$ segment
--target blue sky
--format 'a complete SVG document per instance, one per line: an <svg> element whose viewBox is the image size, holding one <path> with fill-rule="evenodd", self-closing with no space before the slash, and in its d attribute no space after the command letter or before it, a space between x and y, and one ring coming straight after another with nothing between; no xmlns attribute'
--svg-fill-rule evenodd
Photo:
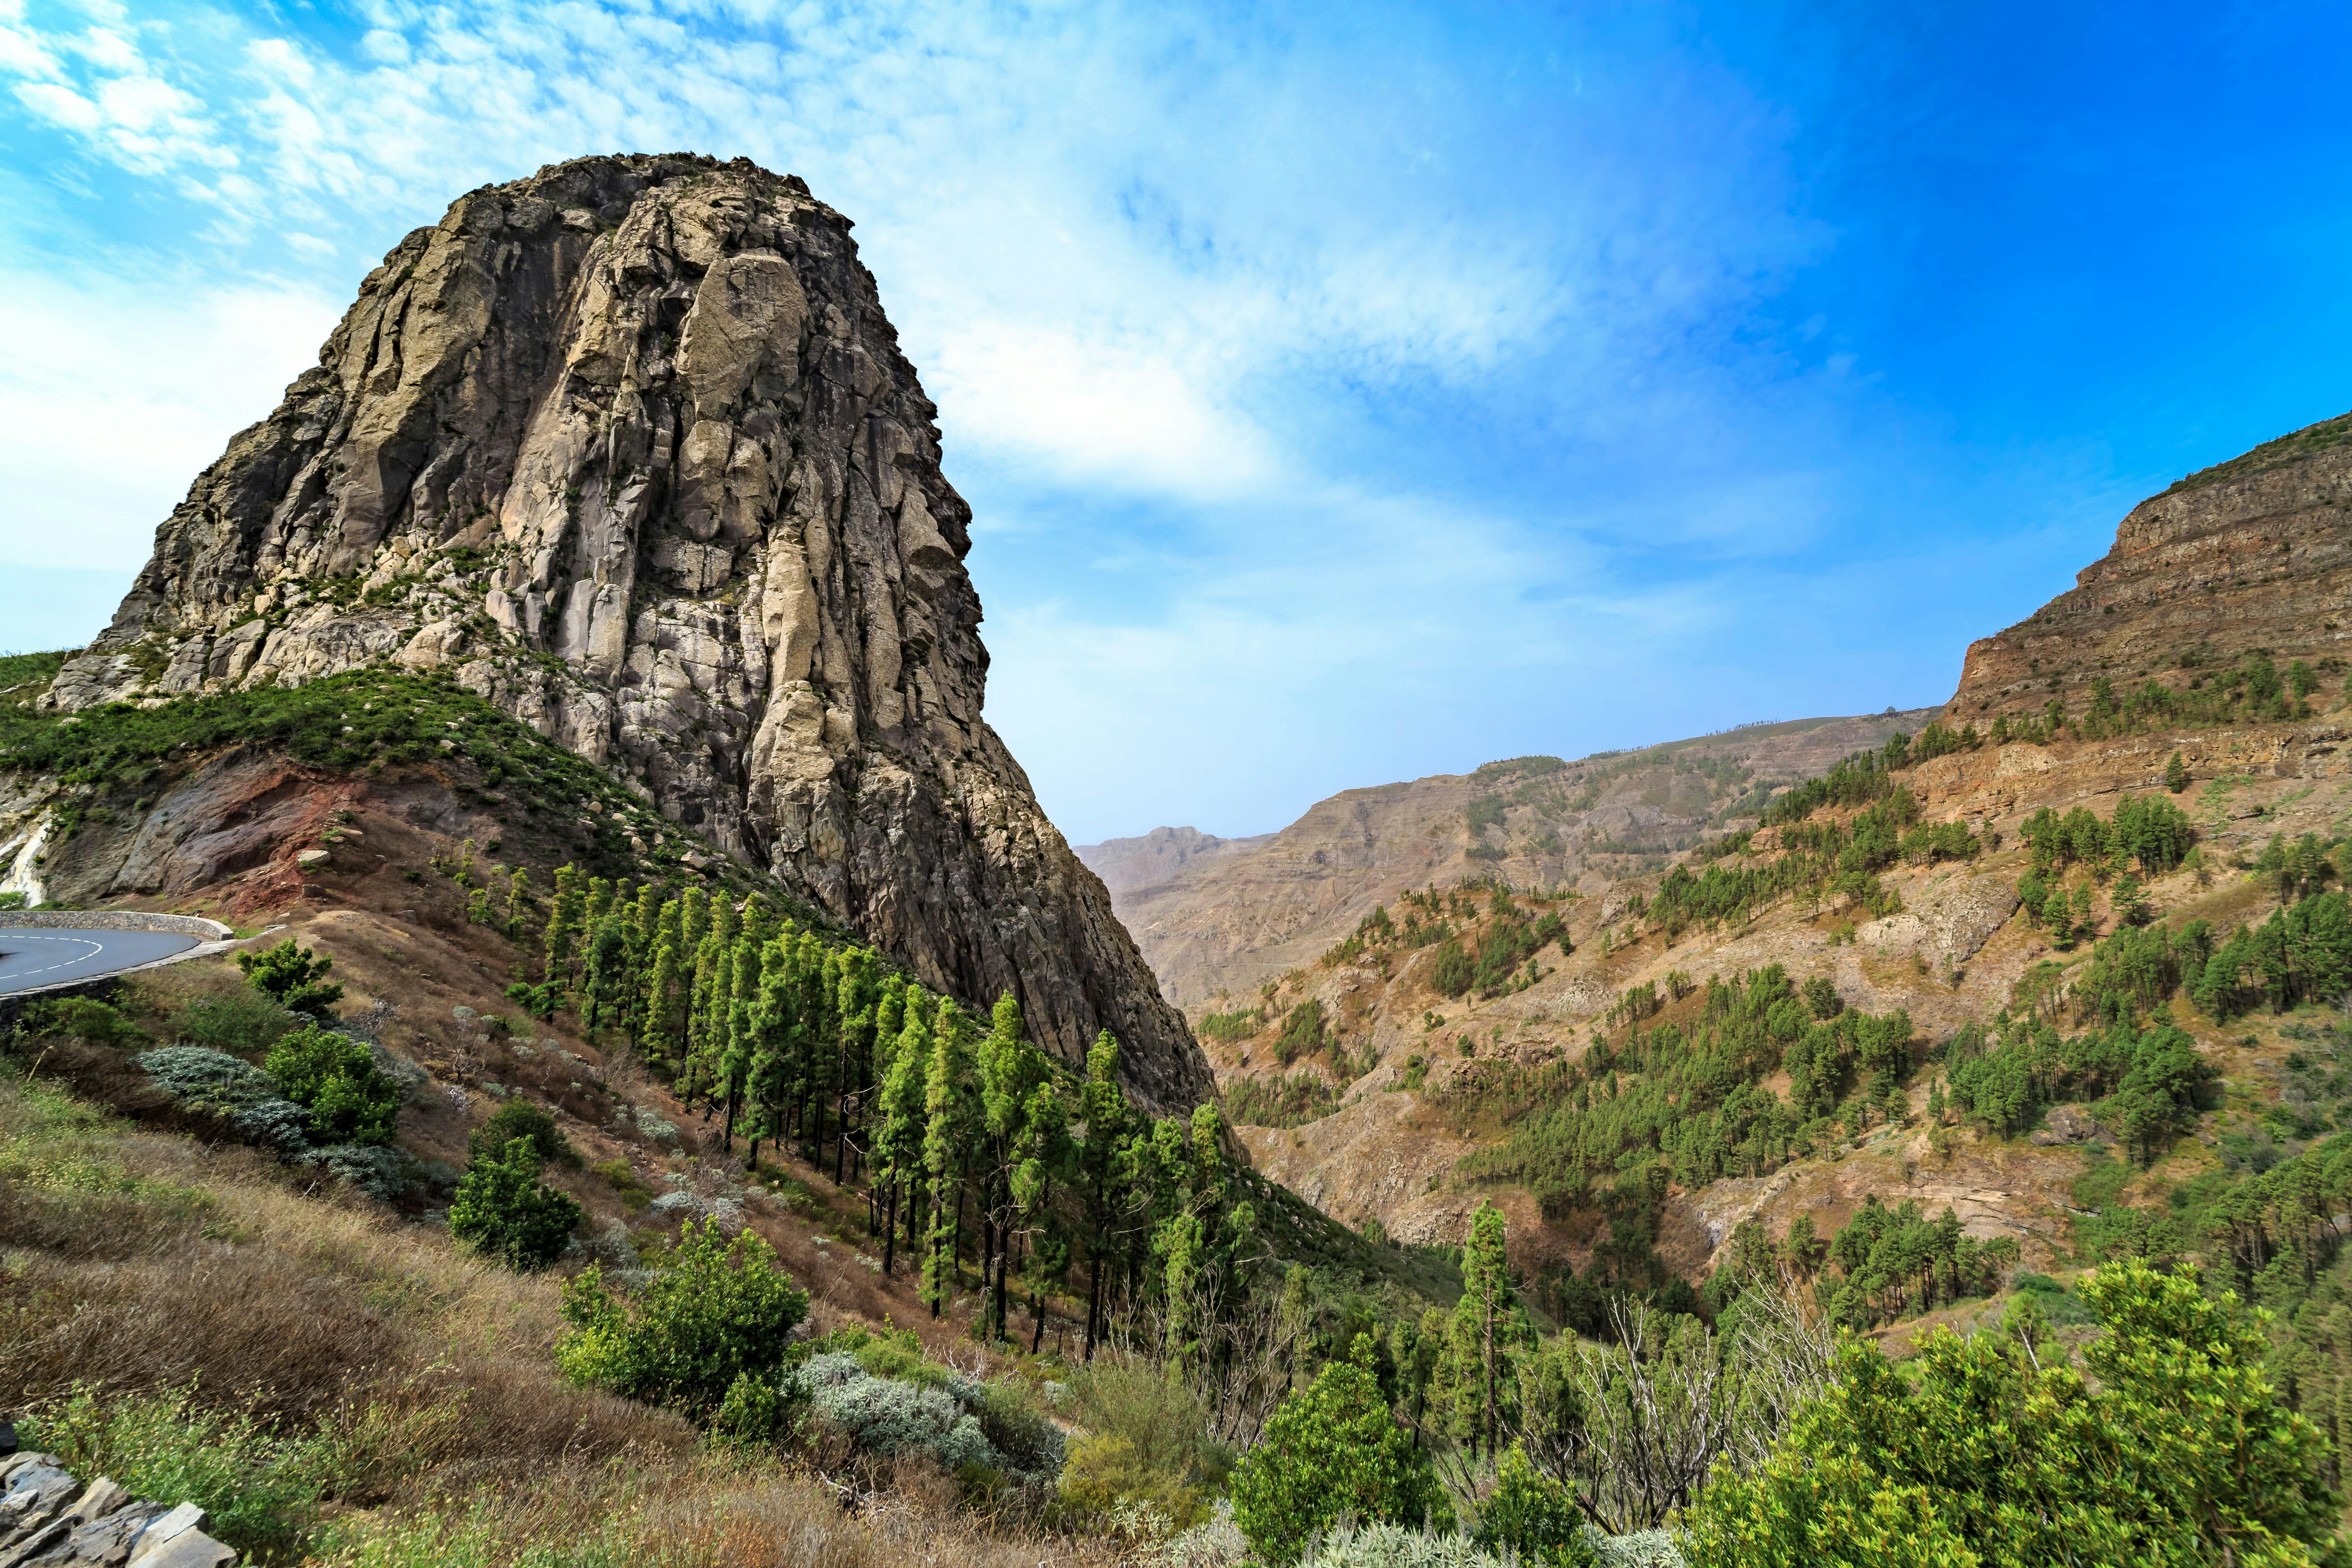
<svg viewBox="0 0 2352 1568"><path fill-rule="evenodd" d="M850 216L894 321L941 410L950 476L971 501L992 671L988 711L1074 842L1179 822L1229 835L1277 827L1323 794L1534 751L1575 754L1764 720L1941 700L1968 640L2021 618L2105 549L2123 510L2182 473L2352 405L2352 117L2340 112L2352 12L2338 5L1244 6L467 4L87 6L0 0L0 275L11 352L0 360L0 647L64 646L95 632L190 479L302 368L373 262L461 190L586 152L697 149L794 171Z"/></svg>

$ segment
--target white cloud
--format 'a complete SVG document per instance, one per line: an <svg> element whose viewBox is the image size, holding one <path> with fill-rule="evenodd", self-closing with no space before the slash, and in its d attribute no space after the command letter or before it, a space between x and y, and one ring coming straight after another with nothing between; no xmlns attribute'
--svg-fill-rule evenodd
<svg viewBox="0 0 2352 1568"><path fill-rule="evenodd" d="M54 567L120 568L145 558L155 528L236 431L267 413L331 329L341 307L314 288L259 280L224 286L198 276L59 279L0 269L0 292L16 307L11 354L0 359L0 426L11 434L0 447L0 490L10 501L0 512L0 561Z"/></svg>

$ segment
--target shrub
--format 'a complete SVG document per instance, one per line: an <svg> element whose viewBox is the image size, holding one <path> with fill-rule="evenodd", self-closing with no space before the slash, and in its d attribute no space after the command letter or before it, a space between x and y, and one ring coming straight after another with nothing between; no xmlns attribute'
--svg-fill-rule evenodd
<svg viewBox="0 0 2352 1568"><path fill-rule="evenodd" d="M1429 1521L1450 1524L1452 1511L1425 1453L1412 1447L1396 1423L1371 1372L1349 1362L1326 1363L1312 1384L1286 1397L1234 1476L1232 1490L1236 1522L1257 1552L1277 1564L1296 1562L1309 1541L1345 1516L1366 1521Z"/></svg>
<svg viewBox="0 0 2352 1568"><path fill-rule="evenodd" d="M181 1009L171 1026L180 1041L241 1055L261 1052L284 1035L304 1023L305 1019L261 992L247 990L196 999Z"/></svg>
<svg viewBox="0 0 2352 1568"><path fill-rule="evenodd" d="M323 1020L331 1016L330 1008L343 996L343 985L322 979L333 965L331 957L319 957L289 938L258 953L248 952L237 953L237 964L254 988L286 1008Z"/></svg>
<svg viewBox="0 0 2352 1568"><path fill-rule="evenodd" d="M268 1074L225 1052L201 1047L174 1046L142 1052L131 1060L164 1093L187 1109L221 1117L246 1141L274 1150L281 1158L295 1159L310 1152L311 1119L308 1110L282 1096Z"/></svg>
<svg viewBox="0 0 2352 1568"><path fill-rule="evenodd" d="M858 1366L854 1356L836 1354L811 1359L802 1376L811 1391L810 1413L874 1458L889 1458L914 1451L928 1453L950 1473L969 1464L999 1468L999 1457L985 1436L980 1419L946 1388L926 1388L870 1375Z"/></svg>
<svg viewBox="0 0 2352 1568"><path fill-rule="evenodd" d="M35 1004L27 1008L22 1024L27 1032L36 1036L65 1036L93 1045L116 1048L131 1048L153 1044L152 1039L106 1002L82 997L66 997Z"/></svg>
<svg viewBox="0 0 2352 1568"><path fill-rule="evenodd" d="M1302 1562L1309 1568L1509 1568L1512 1559L1489 1553L1472 1541L1452 1533L1379 1522L1364 1525L1344 1523L1310 1544Z"/></svg>
<svg viewBox="0 0 2352 1568"><path fill-rule="evenodd" d="M533 1102L510 1099L468 1137L469 1158L501 1152L509 1142L519 1137L530 1141L541 1162L557 1163L577 1169L583 1161L547 1110Z"/></svg>
<svg viewBox="0 0 2352 1568"><path fill-rule="evenodd" d="M1515 1552L1522 1564L1534 1568L1589 1568L1596 1560L1570 1489L1535 1470L1520 1447L1515 1445L1506 1452L1498 1467L1496 1488L1482 1507L1474 1540L1481 1548Z"/></svg>
<svg viewBox="0 0 2352 1568"><path fill-rule="evenodd" d="M192 1389L169 1389L101 1403L94 1392L79 1389L60 1406L37 1415L22 1436L27 1447L53 1450L68 1468L83 1477L109 1476L133 1496L158 1504L194 1503L205 1510L207 1532L246 1554L288 1556L313 1521L328 1468L326 1447L317 1439L274 1437L249 1414L233 1415L194 1409Z"/></svg>
<svg viewBox="0 0 2352 1568"><path fill-rule="evenodd" d="M742 1375L772 1376L785 1362L792 1330L806 1315L807 1299L775 1265L773 1248L754 1232L727 1239L715 1219L684 1226L672 1259L632 1301L624 1302L607 1292L598 1265L583 1271L563 1291L563 1314L572 1329L557 1346L558 1362L571 1378L627 1397L671 1406L700 1421L715 1414Z"/></svg>
<svg viewBox="0 0 2352 1568"><path fill-rule="evenodd" d="M1124 1501L1159 1508L1180 1531L1200 1525L1233 1468L1233 1453L1211 1435L1208 1411L1190 1384L1170 1380L1154 1368L1103 1357L1083 1368L1074 1381L1076 1415L1089 1437L1071 1449L1062 1482L1066 1503L1100 1520Z"/></svg>
<svg viewBox="0 0 2352 1568"><path fill-rule="evenodd" d="M398 1150L388 1146L343 1143L320 1148L300 1157L299 1163L323 1169L368 1196L381 1202L394 1203L405 1195L411 1185L408 1157Z"/></svg>
<svg viewBox="0 0 2352 1568"><path fill-rule="evenodd" d="M998 1466L1024 1479L1052 1481L1059 1476L1065 1464L1065 1443L1059 1427L1033 1407L1020 1384L999 1382L979 1386L966 1403L979 1421L981 1431L999 1458ZM953 1390L960 1380L950 1378L949 1386Z"/></svg>
<svg viewBox="0 0 2352 1568"><path fill-rule="evenodd" d="M311 1110L315 1138L322 1142L387 1145L393 1138L402 1098L400 1088L378 1069L372 1048L363 1042L310 1025L279 1037L270 1048L263 1068L289 1100Z"/></svg>
<svg viewBox="0 0 2352 1568"><path fill-rule="evenodd" d="M724 1439L743 1444L776 1443L789 1436L797 1424L805 1389L789 1372L772 1374L743 1373L736 1379L711 1421L712 1430Z"/></svg>
<svg viewBox="0 0 2352 1568"><path fill-rule="evenodd" d="M1802 1410L1755 1474L1718 1478L1687 1515L1695 1559L1729 1568L1787 1568L1855 1562L2147 1563L2313 1562L2293 1543L2320 1544L2335 1529L2338 1503L2323 1475L2330 1441L2284 1403L2263 1367L2271 1347L2260 1318L2242 1312L2231 1295L2208 1298L2193 1272L2163 1274L2137 1260L2104 1267L2079 1289L2105 1328L2076 1365L2051 1341L2032 1347L2017 1335L1929 1333L1900 1370L1867 1342L1846 1348L1836 1384Z"/></svg>
<svg viewBox="0 0 2352 1568"><path fill-rule="evenodd" d="M469 1161L449 1211L451 1236L522 1272L546 1266L561 1255L583 1212L576 1201L540 1181L541 1155L529 1136L517 1136L498 1152L478 1151Z"/></svg>

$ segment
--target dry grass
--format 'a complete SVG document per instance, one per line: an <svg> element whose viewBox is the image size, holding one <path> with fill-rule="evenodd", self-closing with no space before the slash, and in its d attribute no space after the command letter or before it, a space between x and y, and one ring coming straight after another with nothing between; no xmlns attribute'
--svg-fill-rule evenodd
<svg viewBox="0 0 2352 1568"><path fill-rule="evenodd" d="M345 1520L320 1555L337 1568L462 1568L511 1563L543 1568L1106 1568L1123 1560L1109 1542L1041 1537L952 1512L952 1484L940 1476L902 1476L887 1494L855 1494L816 1477L782 1472L771 1464L707 1455L674 1466L626 1472L575 1465L542 1477L528 1490L487 1490L422 1510Z"/></svg>
<svg viewBox="0 0 2352 1568"><path fill-rule="evenodd" d="M562 1382L550 1353L562 1327L556 1279L516 1276L457 1251L441 1231L404 1222L243 1149L213 1147L101 1111L19 1066L0 1066L0 1410L57 1411L78 1389L111 1402L187 1389L196 1410L251 1414L330 1457L319 1560L366 1568L436 1564L798 1566L1082 1564L1117 1562L1109 1542L1047 1540L1018 1518L991 1521L959 1510L951 1479L916 1465L879 1492L848 1492L772 1458L715 1455L677 1417ZM86 1076L110 1070L100 1055L66 1063Z"/></svg>

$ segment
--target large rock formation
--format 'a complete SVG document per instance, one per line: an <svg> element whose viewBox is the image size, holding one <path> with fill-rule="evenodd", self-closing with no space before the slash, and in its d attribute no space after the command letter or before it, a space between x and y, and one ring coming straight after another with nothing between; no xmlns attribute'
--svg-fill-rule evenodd
<svg viewBox="0 0 2352 1568"><path fill-rule="evenodd" d="M982 1002L1013 989L1042 1039L1074 1061L1104 1026L1123 1040L1132 1087L1158 1109L1179 1109L1209 1092L1205 1063L1111 911L1108 897L1044 816L1021 769L984 720L981 607L964 567L970 510L942 476L935 411L898 346L843 218L791 176L682 154L584 159L469 194L386 256L319 356L270 416L238 435L159 530L154 552L106 635L59 675L50 700L66 708L300 680L381 659L439 668L567 746L639 782L668 815L761 866L944 990Z"/></svg>
<svg viewBox="0 0 2352 1568"><path fill-rule="evenodd" d="M2135 508L2121 522L2113 549L2078 574L2077 584L2022 623L1970 645L1948 713L1955 723L2042 709L2053 697L2079 714L2088 682L2104 675L2120 689L2153 678L2179 688L2259 648L2282 667L2294 658L2340 661L2352 654L2352 413L2312 426L2187 478Z"/></svg>

